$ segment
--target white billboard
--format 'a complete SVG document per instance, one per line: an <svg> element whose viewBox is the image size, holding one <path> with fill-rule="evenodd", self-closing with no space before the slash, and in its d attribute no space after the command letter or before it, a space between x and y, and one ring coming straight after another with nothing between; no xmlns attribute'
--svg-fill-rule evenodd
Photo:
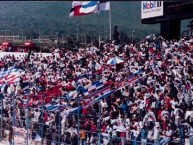
<svg viewBox="0 0 193 145"><path fill-rule="evenodd" d="M141 19L151 18L161 16L163 16L163 1L142 1L141 4Z"/></svg>

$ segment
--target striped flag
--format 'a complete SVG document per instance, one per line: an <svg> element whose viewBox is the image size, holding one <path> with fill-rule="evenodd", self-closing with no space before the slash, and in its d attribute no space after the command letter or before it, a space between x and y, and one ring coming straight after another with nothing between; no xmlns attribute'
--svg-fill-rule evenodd
<svg viewBox="0 0 193 145"><path fill-rule="evenodd" d="M110 10L110 3L111 2L107 1L101 0L103 1L73 1L72 3L72 7L70 13L70 17L75 16L79 16L86 15L102 11Z"/></svg>
<svg viewBox="0 0 193 145"><path fill-rule="evenodd" d="M94 13L98 11L98 1L73 1L72 4L71 12L70 13L70 17L73 16L77 16L86 15Z"/></svg>
<svg viewBox="0 0 193 145"><path fill-rule="evenodd" d="M5 82L9 83L7 84L12 84L19 81L19 79L22 74L24 74L24 71L20 70L21 69L9 68L8 70L4 71L0 71L0 85L4 83Z"/></svg>

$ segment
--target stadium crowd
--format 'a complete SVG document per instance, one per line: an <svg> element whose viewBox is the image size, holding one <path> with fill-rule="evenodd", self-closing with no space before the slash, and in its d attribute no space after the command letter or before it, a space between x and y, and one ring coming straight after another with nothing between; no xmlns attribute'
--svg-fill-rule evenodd
<svg viewBox="0 0 193 145"><path fill-rule="evenodd" d="M113 41L103 44L98 48L92 45L77 50L61 49L56 49L52 52L52 56L44 57L40 55L36 55L31 52L26 57L18 56L19 57L7 56L1 58L2 66L1 73L10 69L20 69L18 82L7 82L5 78L1 78L1 97L3 97L3 106L1 118L3 118L3 128L9 130L9 141L12 145L14 138L14 127L28 129L34 145L44 141L48 145L54 144L58 145L61 142L67 144L77 145L79 138L82 145L88 144L95 145L99 142L104 145L110 144L117 145L124 145L128 144L137 145L165 145L174 143L185 144L185 138L189 138L189 144L193 145L193 89L192 85L193 81L193 38L181 38L179 41L175 40L168 41L159 36L151 35L139 43L134 44L130 43L129 44ZM114 58L111 62L109 60Z"/></svg>

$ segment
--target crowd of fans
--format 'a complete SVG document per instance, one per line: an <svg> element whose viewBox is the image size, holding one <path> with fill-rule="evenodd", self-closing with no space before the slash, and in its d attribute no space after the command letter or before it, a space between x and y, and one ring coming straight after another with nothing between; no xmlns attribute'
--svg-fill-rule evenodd
<svg viewBox="0 0 193 145"><path fill-rule="evenodd" d="M95 145L99 143L105 145L110 144L117 145L119 144L124 145L128 144L137 145L163 145L175 143L185 144L185 138L189 138L189 144L193 145L193 89L192 85L193 81L193 39L189 38L181 38L179 41L175 40L167 41L160 37L150 36L139 43L134 44L118 43L114 41L103 44L99 47L91 45L76 50L60 49L55 49L52 56L46 57L33 55L33 51L24 57L6 56L0 60L3 62L2 71L13 68L22 70L17 83L10 84L5 80L1 86L1 96L3 96L3 107L2 112L3 124L3 128L9 130L9 142L13 143L14 131L12 126L29 129L29 133L32 139L32 144L37 144L43 141L48 145L54 144L59 145L61 143L77 145L79 139L82 145L88 144ZM54 110L47 109L46 105L54 101L59 102L58 108ZM115 57L120 58L124 62L115 64L107 64L108 60ZM103 82L99 88L92 88L93 84L98 81ZM130 80L131 76L137 79ZM55 94L50 94L51 90ZM24 85L27 81L28 86ZM87 88L86 92L82 91ZM71 93L78 92L74 95Z"/></svg>

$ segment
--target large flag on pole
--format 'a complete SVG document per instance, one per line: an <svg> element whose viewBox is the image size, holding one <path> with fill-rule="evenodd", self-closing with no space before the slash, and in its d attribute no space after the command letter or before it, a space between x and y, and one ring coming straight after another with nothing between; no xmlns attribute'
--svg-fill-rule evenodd
<svg viewBox="0 0 193 145"><path fill-rule="evenodd" d="M70 17L73 16L78 16L85 15L97 12L98 10L98 1L73 1L72 4L71 12L70 13Z"/></svg>
<svg viewBox="0 0 193 145"><path fill-rule="evenodd" d="M86 15L102 11L110 10L110 3L111 2L102 0L100 1L73 1L72 4L71 12L70 13L70 17L73 16L77 16Z"/></svg>

